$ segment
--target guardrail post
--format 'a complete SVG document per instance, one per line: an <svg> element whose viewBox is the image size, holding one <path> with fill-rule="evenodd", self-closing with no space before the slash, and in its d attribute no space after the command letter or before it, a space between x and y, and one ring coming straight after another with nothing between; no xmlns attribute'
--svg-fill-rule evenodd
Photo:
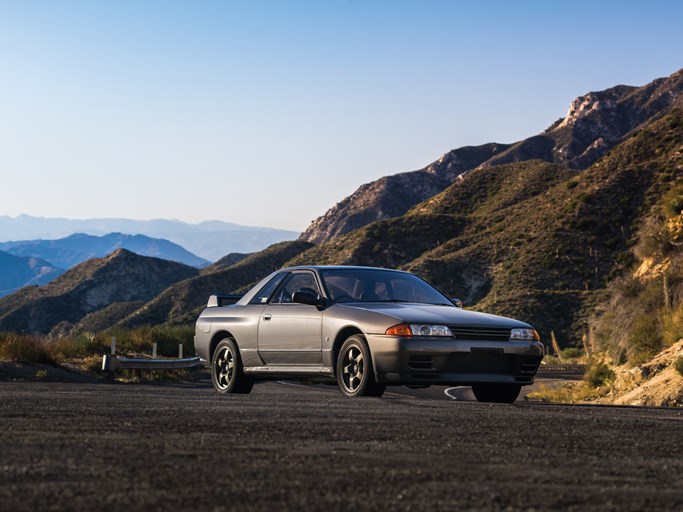
<svg viewBox="0 0 683 512"><path fill-rule="evenodd" d="M178 358L181 359L183 358L183 345L181 342L179 345L179 354Z"/></svg>
<svg viewBox="0 0 683 512"><path fill-rule="evenodd" d="M157 357L157 344L155 341L152 346L152 358L156 359Z"/></svg>
<svg viewBox="0 0 683 512"><path fill-rule="evenodd" d="M115 355L116 351L116 337L114 336L112 336L111 341L111 355Z"/></svg>

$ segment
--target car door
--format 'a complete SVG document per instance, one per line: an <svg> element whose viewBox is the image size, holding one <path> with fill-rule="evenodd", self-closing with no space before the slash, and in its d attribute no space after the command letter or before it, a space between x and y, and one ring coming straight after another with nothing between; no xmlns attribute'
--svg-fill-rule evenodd
<svg viewBox="0 0 683 512"><path fill-rule="evenodd" d="M298 291L309 291L320 295L320 290L314 272L304 270L291 273L280 285L267 306L261 313L258 330L258 348L261 359L269 366L278 366L282 365L296 367L309 366L322 367L322 323L323 313L315 306L292 303L292 295Z"/></svg>

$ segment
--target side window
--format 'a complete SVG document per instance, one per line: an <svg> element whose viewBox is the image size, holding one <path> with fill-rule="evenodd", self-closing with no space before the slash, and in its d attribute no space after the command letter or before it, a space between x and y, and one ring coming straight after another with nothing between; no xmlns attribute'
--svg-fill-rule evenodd
<svg viewBox="0 0 683 512"><path fill-rule="evenodd" d="M287 274L283 273L277 275L266 284L254 297L250 302L250 304L265 304L273 293L277 287L283 280Z"/></svg>
<svg viewBox="0 0 683 512"><path fill-rule="evenodd" d="M280 288L279 288L271 302L273 304L279 304L292 303L292 297L295 292L300 291L308 291L317 295L320 295L319 289L313 274L309 272L299 272L292 274L285 280Z"/></svg>

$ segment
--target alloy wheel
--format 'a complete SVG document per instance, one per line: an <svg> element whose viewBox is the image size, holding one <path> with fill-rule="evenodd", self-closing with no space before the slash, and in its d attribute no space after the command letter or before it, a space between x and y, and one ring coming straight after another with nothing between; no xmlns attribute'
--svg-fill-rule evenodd
<svg viewBox="0 0 683 512"><path fill-rule="evenodd" d="M217 387L222 390L228 388L235 374L235 358L233 352L227 347L222 347L215 359L214 369Z"/></svg>
<svg viewBox="0 0 683 512"><path fill-rule="evenodd" d="M343 382L345 386L349 391L354 392L361 384L363 380L365 367L364 366L364 360L362 352L359 347L353 345L348 348L343 357L343 365L342 369L343 375Z"/></svg>

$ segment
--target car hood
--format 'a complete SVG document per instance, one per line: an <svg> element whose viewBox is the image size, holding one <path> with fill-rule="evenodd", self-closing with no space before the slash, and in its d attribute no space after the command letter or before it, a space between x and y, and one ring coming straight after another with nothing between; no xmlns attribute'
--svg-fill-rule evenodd
<svg viewBox="0 0 683 512"><path fill-rule="evenodd" d="M339 306L346 308L359 309L395 318L397 323L405 322L412 323L469 326L516 328L532 327L529 324L516 320L501 316L465 310L452 306L406 303L347 303Z"/></svg>

